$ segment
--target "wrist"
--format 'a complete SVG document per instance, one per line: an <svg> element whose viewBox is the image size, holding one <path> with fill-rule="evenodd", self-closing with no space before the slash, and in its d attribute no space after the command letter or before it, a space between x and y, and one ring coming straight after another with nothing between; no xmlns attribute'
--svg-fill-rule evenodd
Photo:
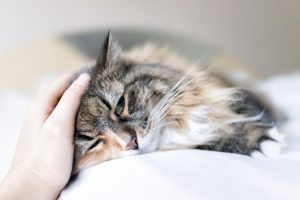
<svg viewBox="0 0 300 200"><path fill-rule="evenodd" d="M46 183L36 174L29 170L21 168L22 169L11 169L9 173L8 173L0 187L0 198L4 200L19 199L24 199L24 200L28 199L33 200L37 199L41 200L45 199L46 200L52 200L57 199L58 195L59 195L60 191L56 190Z"/></svg>

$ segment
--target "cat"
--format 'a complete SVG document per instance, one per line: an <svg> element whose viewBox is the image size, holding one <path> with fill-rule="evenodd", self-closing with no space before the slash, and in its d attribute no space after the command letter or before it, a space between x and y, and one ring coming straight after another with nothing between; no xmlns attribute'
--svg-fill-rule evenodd
<svg viewBox="0 0 300 200"><path fill-rule="evenodd" d="M82 98L76 120L74 164L74 172L87 167L109 160L126 156L141 154L155 151L181 149L202 149L256 156L270 156L278 154L284 142L283 137L278 131L275 124L276 120L272 110L251 91L233 86L227 81L219 76L202 69L198 64L191 64L185 59L165 48L159 48L150 44L123 53L118 43L109 32L97 61L95 65L86 70L91 76L91 82L86 92Z"/></svg>

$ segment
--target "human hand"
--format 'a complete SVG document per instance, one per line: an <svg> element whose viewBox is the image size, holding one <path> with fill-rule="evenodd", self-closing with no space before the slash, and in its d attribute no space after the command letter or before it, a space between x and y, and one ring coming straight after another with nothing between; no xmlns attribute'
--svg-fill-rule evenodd
<svg viewBox="0 0 300 200"><path fill-rule="evenodd" d="M88 74L82 74L79 78L75 80L68 89L68 83L71 77L70 75L64 75L58 78L41 92L36 97L29 106L27 111L12 164L10 169L0 188L0 199L56 199L61 191L67 183L70 177L72 169L74 145L73 147L75 119L80 102L80 99L88 85L90 78Z"/></svg>

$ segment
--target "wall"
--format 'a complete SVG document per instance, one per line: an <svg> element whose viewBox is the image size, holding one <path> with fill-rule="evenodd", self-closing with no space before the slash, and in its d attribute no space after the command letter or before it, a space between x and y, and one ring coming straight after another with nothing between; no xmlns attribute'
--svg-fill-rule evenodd
<svg viewBox="0 0 300 200"><path fill-rule="evenodd" d="M50 35L100 27L126 27L130 26L162 29L193 36L223 48L236 55L244 62L258 69L263 69L262 73L273 73L291 70L300 69L300 1L294 0L253 0L249 1L243 0L160 0L153 1L141 0L130 0L124 1L109 0L105 1L93 0L53 0L49 1L41 0L12 0L8 1L0 0L0 52L5 52L10 49L38 38Z"/></svg>

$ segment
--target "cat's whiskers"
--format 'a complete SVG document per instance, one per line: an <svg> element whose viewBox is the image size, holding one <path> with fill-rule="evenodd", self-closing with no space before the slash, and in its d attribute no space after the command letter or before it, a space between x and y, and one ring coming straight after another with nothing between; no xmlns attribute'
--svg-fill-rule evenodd
<svg viewBox="0 0 300 200"><path fill-rule="evenodd" d="M170 102L170 106L171 105L173 106L169 107L167 111L162 114L159 118L154 121L157 123L159 122L168 114L176 107L178 107L178 105L183 99L180 98L185 95L190 91L194 89L192 88L183 93L177 96L174 100L175 101ZM180 100L176 102L177 99L181 99Z"/></svg>
<svg viewBox="0 0 300 200"><path fill-rule="evenodd" d="M175 122L169 122L167 123L163 123L158 125L160 126L156 126L151 129L154 130L158 129L162 127L165 127L169 125L175 124Z"/></svg>
<svg viewBox="0 0 300 200"><path fill-rule="evenodd" d="M170 108L169 106L175 103L178 98L182 96L186 95L186 93L194 89L195 88L190 88L190 89L181 93L186 87L194 81L200 78L205 72L201 72L203 73L200 73L196 76L194 77L183 85L180 86L177 90L177 91L172 94L171 98L168 99L165 103L164 107L160 110L159 110L160 112L158 116L159 117L156 117L155 121L159 121L157 119L161 120L170 110ZM176 106L174 105L172 107L172 109Z"/></svg>
<svg viewBox="0 0 300 200"><path fill-rule="evenodd" d="M150 121L152 121L160 117L162 113L163 113L168 109L168 105L171 103L179 92L178 87L175 91L174 89L173 91L169 93L168 98L164 99L164 101L160 102L157 107L159 109L157 109L155 114L151 117Z"/></svg>
<svg viewBox="0 0 300 200"><path fill-rule="evenodd" d="M160 119L163 114L168 110L170 105L174 103L178 98L177 98L179 95L182 96L186 93L181 93L184 89L191 81L190 81L186 83L175 90L173 90L173 92L169 95L170 97L160 104L160 109L158 109L158 111L154 119L151 119L157 121L157 119Z"/></svg>
<svg viewBox="0 0 300 200"><path fill-rule="evenodd" d="M160 101L155 107L151 113L154 113L149 119L156 117L157 113L161 112L161 111L170 101L174 96L175 94L181 92L183 87L190 83L188 81L188 83L184 85L180 85L188 76L188 75L192 73L195 67L199 64L198 61L197 61L185 75L178 81L177 82L169 91ZM208 70L206 70L202 72L204 73ZM199 74L200 75L203 73Z"/></svg>
<svg viewBox="0 0 300 200"><path fill-rule="evenodd" d="M178 88L176 90L176 88L172 90L173 89L169 90L173 92L174 93L170 93L171 98L166 98L163 102L163 98L162 100L157 106L162 108L159 109L165 108L165 106L167 106L174 97L179 93L188 85L195 80L196 80L206 73L207 73L207 72L210 68L212 66L210 66L208 67L196 76L192 78L193 79L187 82L183 85L182 85ZM160 105L160 104L165 104L161 106ZM183 82L182 80L180 83L180 85L182 81ZM162 110L157 110L160 111Z"/></svg>
<svg viewBox="0 0 300 200"><path fill-rule="evenodd" d="M178 81L177 82L168 92L168 93L164 95L164 96L160 101L154 108L150 114L149 121L152 121L160 111L166 104L169 100L168 100L176 90L179 85L180 87L180 85L188 76L192 71L191 69L190 71L189 71Z"/></svg>
<svg viewBox="0 0 300 200"><path fill-rule="evenodd" d="M185 93L182 93L176 96L174 100L168 104L172 105L173 106L169 107L167 111L165 112L160 116L159 117L159 118L155 120L157 123L165 117L168 113L174 109L174 107L177 107L178 106L178 102L179 104L182 100L181 97L185 95L189 92L193 90L195 88L190 88L189 90L185 91L183 92ZM177 102L175 101L179 99L181 100L178 101ZM174 103L176 102L176 104Z"/></svg>
<svg viewBox="0 0 300 200"><path fill-rule="evenodd" d="M159 122L162 118L166 116L166 114L170 112L170 110L169 106L175 102L177 100L180 92L184 90L184 88L192 82L200 77L208 71L212 65L210 65L204 70L185 84L181 85L189 76L194 70L194 68L201 64L205 57L207 57L208 52L207 54L203 54L199 59L197 59L187 72L169 91L160 101L154 108L150 114L148 120L147 119L148 129L152 128L153 124L155 124ZM180 97L184 95L185 95L185 93L181 93ZM173 109L175 105L173 105L172 108Z"/></svg>
<svg viewBox="0 0 300 200"><path fill-rule="evenodd" d="M178 98L187 94L188 92L193 90L195 88L189 88L191 89L187 90L179 95L180 92L191 83L196 80L198 79L209 70L211 66L209 66L209 67L200 73L191 80L186 83L178 90L177 89L177 93L174 93L172 99L169 99L169 102L166 103L169 105L165 107L165 108L158 118L157 120L157 117L155 121L158 122L162 119L176 106L177 106L178 102L175 105L174 103ZM171 108L169 107L168 106L174 104Z"/></svg>

